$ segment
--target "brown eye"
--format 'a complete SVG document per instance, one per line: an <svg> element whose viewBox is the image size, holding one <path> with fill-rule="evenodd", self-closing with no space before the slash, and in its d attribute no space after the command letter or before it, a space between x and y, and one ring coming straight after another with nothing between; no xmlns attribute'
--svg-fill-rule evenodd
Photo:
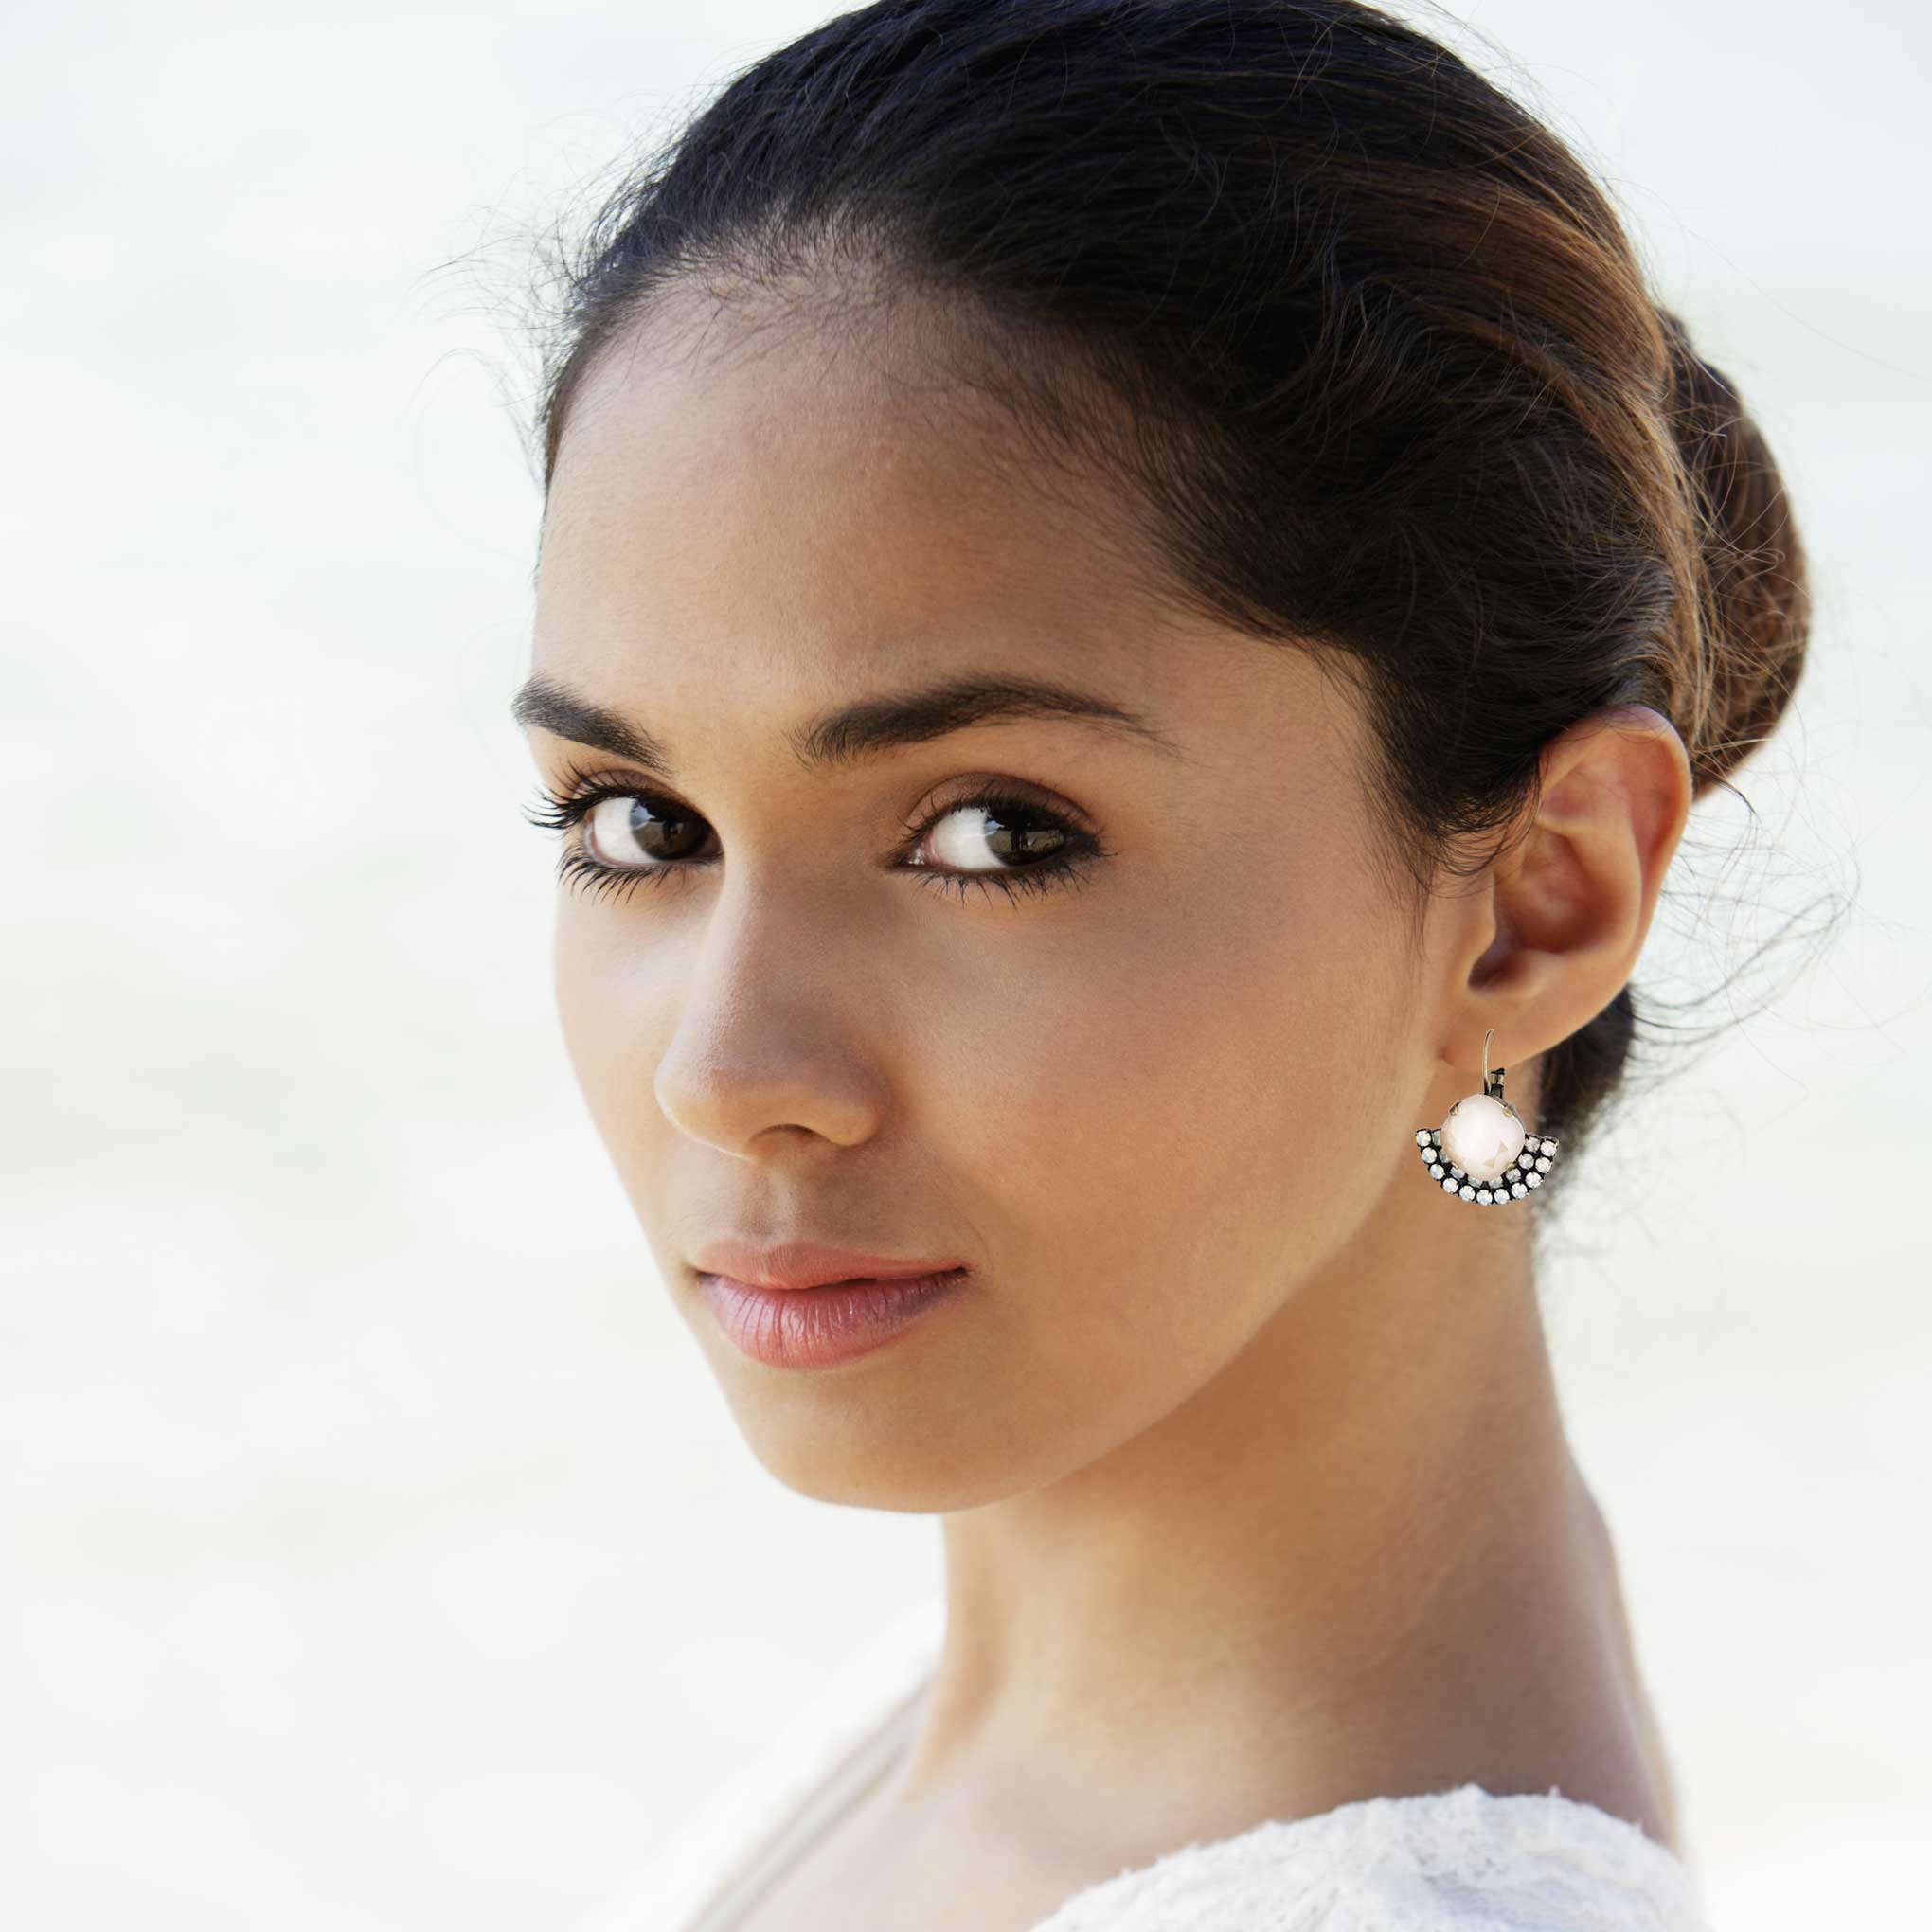
<svg viewBox="0 0 1932 1932"><path fill-rule="evenodd" d="M911 853L901 864L919 882L965 897L969 888L1011 900L1064 886L1082 886L1090 868L1113 854L1095 831L1003 785L995 785L939 808L921 823L902 827ZM598 783L573 769L566 781L576 789L546 793L544 808L527 814L533 825L563 833L582 830L559 856L558 878L589 896L623 898L638 884L656 886L720 864L722 853L705 850L712 830L707 820L673 800L608 781Z"/></svg>
<svg viewBox="0 0 1932 1932"><path fill-rule="evenodd" d="M930 847L939 865L963 871L999 870L1052 858L1069 843L1069 830L1056 815L1017 801L980 799L951 806L929 824L921 845Z"/></svg>
<svg viewBox="0 0 1932 1932"><path fill-rule="evenodd" d="M653 800L638 794L609 796L598 801L585 815L583 840L595 859L613 868L649 868L687 859L702 844L709 829L705 820L667 800Z"/></svg>

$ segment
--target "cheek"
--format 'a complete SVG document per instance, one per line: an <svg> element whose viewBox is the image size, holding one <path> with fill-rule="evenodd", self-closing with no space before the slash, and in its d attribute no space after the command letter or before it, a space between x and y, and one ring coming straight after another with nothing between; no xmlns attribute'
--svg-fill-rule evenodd
<svg viewBox="0 0 1932 1932"><path fill-rule="evenodd" d="M951 1152L976 1190L994 1260L1015 1281L1030 1360L1062 1367L1075 1354L1117 1393L1137 1382L1149 1397L1218 1368L1304 1279L1342 1245L1384 1190L1387 1163L1375 1140L1387 1117L1409 1002L1391 964L1401 957L1393 917L1361 882L1244 874L1166 894L1142 916L1096 921L1090 940L1072 936L1055 971L1003 987L1004 1027L974 1026L978 1060L955 1069L981 1137Z"/></svg>
<svg viewBox="0 0 1932 1932"><path fill-rule="evenodd" d="M632 1177L623 1152L652 1136L658 1112L653 1086L655 1058L661 1045L652 1034L653 1016L659 1009L661 990L647 982L661 975L653 947L640 943L635 926L620 910L596 906L568 894L558 901L551 953L554 996L565 1050L590 1117L627 1185Z"/></svg>

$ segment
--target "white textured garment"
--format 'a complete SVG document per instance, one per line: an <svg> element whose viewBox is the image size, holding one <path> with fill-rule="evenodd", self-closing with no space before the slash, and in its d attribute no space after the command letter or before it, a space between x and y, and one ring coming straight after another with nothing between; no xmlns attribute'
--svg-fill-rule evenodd
<svg viewBox="0 0 1932 1932"><path fill-rule="evenodd" d="M1558 1793L1497 1796L1470 1783L1448 1791L1355 1801L1313 1817L1269 1821L1231 1837L1190 1845L1078 1892L1031 1932L1710 1932L1691 1868L1629 1821ZM943 1637L943 1604L935 1599L903 1619L810 1705L766 1755L726 1786L668 1851L581 1932L730 1932L761 1891L886 1775L900 1757Z"/></svg>

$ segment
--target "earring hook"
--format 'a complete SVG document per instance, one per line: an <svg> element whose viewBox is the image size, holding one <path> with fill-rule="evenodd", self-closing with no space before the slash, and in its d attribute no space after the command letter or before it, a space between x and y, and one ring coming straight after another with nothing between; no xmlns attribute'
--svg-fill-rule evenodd
<svg viewBox="0 0 1932 1932"><path fill-rule="evenodd" d="M1492 1070L1489 1064L1490 1043L1494 1036L1494 1029L1486 1029L1483 1049L1483 1069L1482 1091L1487 1096L1502 1100L1505 1070L1501 1065Z"/></svg>

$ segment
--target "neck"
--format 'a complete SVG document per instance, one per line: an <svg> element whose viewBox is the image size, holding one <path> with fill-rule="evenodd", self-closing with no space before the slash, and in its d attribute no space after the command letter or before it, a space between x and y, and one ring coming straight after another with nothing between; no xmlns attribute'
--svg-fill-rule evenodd
<svg viewBox="0 0 1932 1932"><path fill-rule="evenodd" d="M1630 1817L1666 1844L1673 1829L1629 1647L1607 1536L1565 1440L1527 1249L1487 1225L1453 1274L1412 1268L1397 1290L1370 1292L1340 1262L1299 1287L1239 1355L1180 1407L1096 1460L1029 1493L945 1517L946 1642L899 1786L910 1804L976 1790L1070 1819L1090 1816L1103 1792L1120 1844L1171 1842L1173 1830L1227 1834L1268 1816L1311 1816L1354 1799L1476 1782L1497 1793L1550 1789Z"/></svg>

